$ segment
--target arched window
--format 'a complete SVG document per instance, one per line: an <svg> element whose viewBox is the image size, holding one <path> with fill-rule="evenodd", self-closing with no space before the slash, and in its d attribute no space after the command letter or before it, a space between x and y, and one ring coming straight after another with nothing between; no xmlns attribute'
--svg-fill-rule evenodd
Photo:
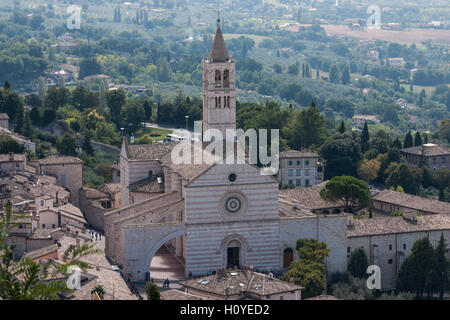
<svg viewBox="0 0 450 320"><path fill-rule="evenodd" d="M228 95L226 102L227 100L226 107L229 108L230 108L230 98Z"/></svg>
<svg viewBox="0 0 450 320"><path fill-rule="evenodd" d="M221 72L220 70L216 70L215 73L215 87L217 88L221 88L222 86L222 79Z"/></svg>
<svg viewBox="0 0 450 320"><path fill-rule="evenodd" d="M225 70L223 74L223 87L225 88L229 88L229 70Z"/></svg>
<svg viewBox="0 0 450 320"><path fill-rule="evenodd" d="M290 248L286 248L283 252L283 266L284 268L288 268L292 262L294 257L293 256L293 250Z"/></svg>

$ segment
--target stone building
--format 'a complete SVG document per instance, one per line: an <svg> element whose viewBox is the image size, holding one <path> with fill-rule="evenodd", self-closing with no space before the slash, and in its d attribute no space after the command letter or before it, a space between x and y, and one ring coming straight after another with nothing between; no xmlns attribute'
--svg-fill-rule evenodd
<svg viewBox="0 0 450 320"><path fill-rule="evenodd" d="M450 215L450 203L408 194L389 190L383 190L373 197L373 209L377 211L388 215L399 211L406 212L416 212L422 214L445 214Z"/></svg>
<svg viewBox="0 0 450 320"><path fill-rule="evenodd" d="M301 300L301 291L303 288L294 284L277 279L272 276L259 273L251 269L246 268L242 270L219 270L219 273L200 278L192 279L181 282L181 285L186 289L186 294L191 295L207 300Z"/></svg>
<svg viewBox="0 0 450 320"><path fill-rule="evenodd" d="M415 241L427 237L433 246L436 246L442 233L447 240L450 239L450 215L446 214L437 214L435 215L425 215L421 216L405 215L402 217L383 217L371 219L356 219L352 222L352 226L347 230L348 242L347 255L350 256L351 252L357 248L363 248L368 256L370 264L379 266L381 270L381 285L382 289L388 289L395 288L395 283L398 272L402 263L410 253Z"/></svg>
<svg viewBox="0 0 450 320"><path fill-rule="evenodd" d="M8 129L9 129L9 115L8 117L7 113L0 113L0 127L2 127Z"/></svg>
<svg viewBox="0 0 450 320"><path fill-rule="evenodd" d="M71 203L78 207L79 205L79 192L83 185L82 176L82 171L83 161L77 158L67 156L59 157L53 156L38 160L37 173L43 175L50 175L56 177L58 185L67 188L71 194Z"/></svg>
<svg viewBox="0 0 450 320"><path fill-rule="evenodd" d="M408 166L414 167L418 167L422 165L426 166L433 170L440 169L450 169L450 149L433 144L429 143L430 144L424 144L421 146L417 146L400 150L403 159Z"/></svg>
<svg viewBox="0 0 450 320"><path fill-rule="evenodd" d="M310 187L323 182L324 172L324 166L319 160L319 155L313 152L305 151L288 150L280 153L280 163L279 178L281 186L287 185L291 185L299 187Z"/></svg>
<svg viewBox="0 0 450 320"><path fill-rule="evenodd" d="M175 144L132 145L125 139L122 145L120 162L121 180L121 208L104 214L106 240L105 245L106 254L113 262L122 267L125 275L132 281L143 281L150 276L149 271L152 258L162 245L169 243L175 248L175 253L184 263L186 276L201 276L228 267L254 266L255 270L268 272L285 269L296 256L295 250L296 240L300 238L313 238L327 243L333 253L325 260L329 273L346 270L346 240L347 217L343 215L323 216L314 214L309 210L297 208L294 203L280 199L278 195L278 180L270 176L262 175L260 169L248 163L238 163L235 158L235 142L217 141L208 145L204 142L182 142ZM210 56L204 58L204 113L203 126L204 132L209 129L225 130L235 128L235 77L234 61L228 56L221 31L219 26ZM194 155L200 153L205 161L181 163L173 162L172 155L188 150ZM139 195L134 188L137 182L160 187ZM217 150L226 147L225 156L232 162L224 161L216 155Z"/></svg>
<svg viewBox="0 0 450 320"><path fill-rule="evenodd" d="M0 154L0 171L3 175L4 174L14 173L18 171L24 171L27 162L26 155L24 154L18 154L10 153L8 154Z"/></svg>

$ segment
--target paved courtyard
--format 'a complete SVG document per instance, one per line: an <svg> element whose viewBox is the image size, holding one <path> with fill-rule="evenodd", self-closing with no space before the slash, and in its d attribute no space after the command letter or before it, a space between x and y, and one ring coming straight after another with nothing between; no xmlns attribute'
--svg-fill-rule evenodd
<svg viewBox="0 0 450 320"><path fill-rule="evenodd" d="M157 252L152 261L150 268L150 274L151 278L157 280L168 279L172 281L181 280L185 280L184 273L184 265L163 245Z"/></svg>

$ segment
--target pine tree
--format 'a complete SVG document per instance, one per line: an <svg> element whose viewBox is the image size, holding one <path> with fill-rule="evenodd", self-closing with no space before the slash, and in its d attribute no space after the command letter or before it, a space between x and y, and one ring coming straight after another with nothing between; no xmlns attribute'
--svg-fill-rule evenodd
<svg viewBox="0 0 450 320"><path fill-rule="evenodd" d="M405 136L403 147L405 148L409 148L413 146L413 139L411 133L411 131L409 131Z"/></svg>
<svg viewBox="0 0 450 320"><path fill-rule="evenodd" d="M361 149L363 153L367 151L369 148L369 143L370 137L367 122L365 122L361 138Z"/></svg>
<svg viewBox="0 0 450 320"><path fill-rule="evenodd" d="M420 132L417 131L415 136L414 145L415 146L420 146L424 143L422 143L422 138Z"/></svg>
<svg viewBox="0 0 450 320"><path fill-rule="evenodd" d="M11 87L9 81L6 80L4 83L4 89L5 91L10 90Z"/></svg>

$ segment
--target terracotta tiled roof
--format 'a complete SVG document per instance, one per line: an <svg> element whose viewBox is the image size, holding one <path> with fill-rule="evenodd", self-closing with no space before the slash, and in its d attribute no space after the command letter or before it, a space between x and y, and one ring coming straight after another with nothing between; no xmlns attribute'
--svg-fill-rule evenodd
<svg viewBox="0 0 450 320"><path fill-rule="evenodd" d="M404 153L412 154L417 155L422 155L422 149L423 151L423 155L426 156L435 156L450 155L450 149L436 145L432 144L427 144L427 145L411 147L412 148L401 149L400 151Z"/></svg>
<svg viewBox="0 0 450 320"><path fill-rule="evenodd" d="M87 198L90 199L94 199L109 198L109 195L101 191L85 187L83 187L83 191L85 192Z"/></svg>
<svg viewBox="0 0 450 320"><path fill-rule="evenodd" d="M352 227L347 230L347 237L353 237L375 235L389 234L413 232L437 230L450 230L450 215L442 214L437 215L425 215L417 217L417 222L410 221L402 217L384 217L369 219L355 219Z"/></svg>
<svg viewBox="0 0 450 320"><path fill-rule="evenodd" d="M270 278L269 276L249 270L238 270L234 271L225 271L222 275L218 274L190 280L182 281L180 284L186 287L222 296L227 296L253 294L261 297L269 295L300 290L303 288L300 286L274 278Z"/></svg>
<svg viewBox="0 0 450 320"><path fill-rule="evenodd" d="M427 198L394 191L390 190L383 190L372 198L376 201L380 201L408 208L419 211L434 213L450 214L450 203Z"/></svg>
<svg viewBox="0 0 450 320"><path fill-rule="evenodd" d="M0 154L0 162L12 162L10 161L18 162L22 162L26 160L26 155L24 154Z"/></svg>
<svg viewBox="0 0 450 320"><path fill-rule="evenodd" d="M304 188L287 189L279 190L279 194L281 198L299 204L303 207L307 208L311 210L315 210L333 208L339 208L344 205L337 203L329 201L322 199L320 195L320 191L324 188L328 181L325 181L312 187Z"/></svg>
<svg viewBox="0 0 450 320"><path fill-rule="evenodd" d="M162 144L153 144L131 145L127 145L128 159L131 160L160 160L165 156L170 153L175 145L175 143L164 143Z"/></svg>
<svg viewBox="0 0 450 320"><path fill-rule="evenodd" d="M160 183L159 184L156 178L145 178L147 179L140 180L132 184L130 184L129 189L134 192L143 192L147 193L164 192L164 184Z"/></svg>
<svg viewBox="0 0 450 320"><path fill-rule="evenodd" d="M280 159L283 158L295 158L314 157L318 157L320 156L316 153L303 150L302 151L294 150L290 150L286 151L280 152Z"/></svg>
<svg viewBox="0 0 450 320"><path fill-rule="evenodd" d="M80 164L84 162L80 159L75 157L67 156L60 157L56 156L53 156L42 159L39 160L39 164L44 165L48 165L67 164Z"/></svg>
<svg viewBox="0 0 450 320"><path fill-rule="evenodd" d="M204 298L187 293L175 289L171 289L169 290L163 291L160 293L162 301L163 300L205 300L205 298Z"/></svg>
<svg viewBox="0 0 450 320"><path fill-rule="evenodd" d="M339 299L331 295L321 295L319 296L306 299L304 300L342 300L340 299Z"/></svg>

